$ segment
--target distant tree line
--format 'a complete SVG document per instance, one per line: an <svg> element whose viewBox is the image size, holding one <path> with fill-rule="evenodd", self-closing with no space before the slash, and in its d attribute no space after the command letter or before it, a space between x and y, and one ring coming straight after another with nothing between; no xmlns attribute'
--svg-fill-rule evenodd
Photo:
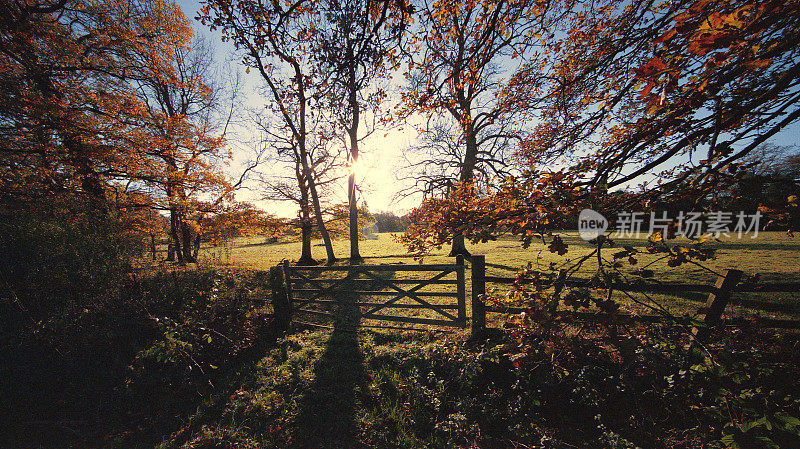
<svg viewBox="0 0 800 449"><path fill-rule="evenodd" d="M405 232L408 225L408 215L398 216L392 212L378 212L372 214L372 218L375 222L377 228L377 232L382 233L396 233Z"/></svg>

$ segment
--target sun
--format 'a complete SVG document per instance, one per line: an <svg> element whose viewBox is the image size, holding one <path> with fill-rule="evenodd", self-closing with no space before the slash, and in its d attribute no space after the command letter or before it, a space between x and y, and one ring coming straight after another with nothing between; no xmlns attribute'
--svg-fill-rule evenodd
<svg viewBox="0 0 800 449"><path fill-rule="evenodd" d="M348 175L361 175L364 170L364 165L363 158L358 158L354 160L350 159L348 162Z"/></svg>

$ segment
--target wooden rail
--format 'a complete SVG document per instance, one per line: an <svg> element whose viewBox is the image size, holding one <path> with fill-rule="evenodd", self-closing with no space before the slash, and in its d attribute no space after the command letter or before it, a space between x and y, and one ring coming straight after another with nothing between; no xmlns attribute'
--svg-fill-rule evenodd
<svg viewBox="0 0 800 449"><path fill-rule="evenodd" d="M465 327L467 319L465 303L467 284L463 257L459 256L454 264L405 265L397 264L331 266L290 266L288 261L270 270L276 319L288 326L294 311L321 316L332 316L331 312L308 309L311 304L331 306L338 304L337 294L345 293L358 296L391 296L387 301L354 301L353 306L370 308L360 316L366 319L393 322ZM659 283L655 282L615 283L608 287L616 291L651 293L674 293L697 292L708 293L707 299L685 298L692 301L705 301L705 306L700 311L705 313L699 325L692 328L692 340L701 341L707 337L710 328L724 324L745 325L754 321L746 318L721 319L725 308L730 304L778 312L798 311L798 305L746 299L731 301L732 293L800 292L800 283L739 283L743 273L737 270L726 270L714 285L682 283ZM521 281L516 278L493 276L487 276L485 255L474 255L470 257L471 285L471 331L473 338L485 335L487 313L521 313L526 309L511 307L496 310L486 307L486 283L510 284ZM554 279L539 279L539 285L553 288L552 300L547 306L551 313L583 319L606 318L598 314L587 312L557 312L561 291L566 287L604 288L580 279L568 279L563 269ZM661 322L671 320L688 324L697 323L686 318L657 315L631 315L617 314L614 319L624 322ZM759 318L754 322L765 327L799 329L800 321ZM435 276L425 279L384 279L379 273L434 272ZM386 314L385 310L432 310L438 315L434 318L411 317ZM429 285L455 286L455 291L433 292L420 290ZM434 304L422 298L456 298L456 303ZM317 277L327 272L346 272L345 277L332 279ZM455 273L457 279L444 279L450 273ZM293 299L294 295L307 295L311 297ZM399 302L405 298L411 299L411 303ZM538 273L542 276L551 276L545 273Z"/></svg>
<svg viewBox="0 0 800 449"><path fill-rule="evenodd" d="M633 292L669 293L678 292L713 292L717 288L713 285L691 283L616 283L611 285L614 290ZM800 283L763 283L759 284L739 284L731 289L734 292L800 292ZM483 276L486 282L505 284L512 284L518 280L512 277ZM570 287L595 287L588 280L573 279L564 281L564 285ZM546 286L552 285L555 282L548 279L540 280L540 284ZM522 280L523 284L529 284L534 282ZM539 274L547 276L544 272Z"/></svg>
<svg viewBox="0 0 800 449"><path fill-rule="evenodd" d="M347 305L357 308L361 319L418 324L455 326L462 327L466 326L466 290L464 284L464 262L462 257L458 257L455 264L399 265L394 264L331 266L292 266L285 262L282 267L287 287L287 296L293 311L320 316L335 317L330 311L309 309L309 305L332 306L342 303L337 297L347 295L376 297L385 296L392 297L383 302L355 300ZM429 310L437 313L435 318L400 316L388 314L386 310L400 309ZM421 279L386 279L381 274L397 272L433 273L432 277ZM420 290L431 285L456 285L456 291L437 292ZM434 303L423 298L455 298L455 303L444 304ZM344 277L330 279L317 277L323 273L346 273ZM444 279L454 273L457 279ZM401 303L403 299L411 300L411 303ZM369 309L362 313L361 307Z"/></svg>
<svg viewBox="0 0 800 449"><path fill-rule="evenodd" d="M683 283L615 283L608 287L601 287L586 280L566 280L562 271L556 279L547 279L539 280L539 285L554 287L554 295L557 299L562 287L610 288L616 291L652 293L672 293L699 292L710 293L704 301L707 305L701 310L706 313L701 321L704 325L692 327L692 338L701 341L707 337L709 329L720 324L727 323L745 325L754 321L742 318L722 320L722 315L728 304L732 304L766 311L787 312L798 310L798 305L746 299L731 301L732 293L754 292L758 293L769 292L800 292L800 283L765 283L761 284L739 283L743 273L738 270L726 270L714 285ZM765 327L795 329L800 328L800 321L758 318L754 322ZM641 316L618 314L615 318L624 321L663 322L666 317L658 315ZM484 282L507 284L519 283L528 284L535 282L510 277L488 276L480 276ZM508 307L501 310L488 309L488 312L517 314L523 312L524 308ZM598 318L598 314L583 312L564 312L559 314L585 318ZM479 292L473 291L473 297L483 297L485 293L485 284ZM485 323L485 306L479 309L484 316L480 319ZM477 334L482 330L472 328ZM545 273L537 273L542 276L549 276ZM699 301L694 298L685 298L694 301Z"/></svg>

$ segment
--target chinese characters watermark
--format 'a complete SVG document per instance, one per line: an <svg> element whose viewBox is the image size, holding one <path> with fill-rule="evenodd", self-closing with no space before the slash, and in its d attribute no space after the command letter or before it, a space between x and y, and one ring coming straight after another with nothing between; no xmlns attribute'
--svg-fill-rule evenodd
<svg viewBox="0 0 800 449"><path fill-rule="evenodd" d="M646 228L648 236L660 232L664 238L682 235L691 239L696 239L703 235L709 235L715 238L735 236L741 239L743 235L750 235L750 238L757 238L760 227L760 220L762 216L760 210L750 215L742 211L737 213L718 211L708 213L692 212L679 212L671 217L666 211L660 213L654 212L647 213L641 212L618 212L615 224L615 235L619 237L638 238Z"/></svg>

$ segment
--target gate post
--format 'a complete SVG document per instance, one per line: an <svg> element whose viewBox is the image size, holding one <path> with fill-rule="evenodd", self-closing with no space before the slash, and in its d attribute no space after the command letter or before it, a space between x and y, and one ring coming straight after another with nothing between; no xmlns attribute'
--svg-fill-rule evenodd
<svg viewBox="0 0 800 449"><path fill-rule="evenodd" d="M279 332L283 333L289 328L291 321L291 306L289 288L290 284L286 281L290 281L284 265L270 267L269 274L269 280L272 292L271 300L273 308L273 316Z"/></svg>
<svg viewBox="0 0 800 449"><path fill-rule="evenodd" d="M693 327L691 331L691 336L692 346L694 346L696 341L703 344L708 336L712 327L717 325L720 321L723 313L730 299L732 291L741 278L743 273L739 270L732 269L723 271L723 275L718 277L715 286L715 290L710 293L706 303L706 314L703 320L705 326L703 328Z"/></svg>
<svg viewBox="0 0 800 449"><path fill-rule="evenodd" d="M282 270L283 276L283 281L285 286L288 304L291 305L292 297L292 291L290 271L290 264L288 260L283 260L282 264L283 268Z"/></svg>
<svg viewBox="0 0 800 449"><path fill-rule="evenodd" d="M456 258L456 263L458 266L456 270L457 279L458 315L459 325L466 328L466 296L465 273L464 256L459 254Z"/></svg>
<svg viewBox="0 0 800 449"><path fill-rule="evenodd" d="M471 260L472 292L471 299L472 310L471 327L471 338L479 338L484 335L486 326L486 315L484 299L486 293L485 284L485 255L472 255Z"/></svg>

